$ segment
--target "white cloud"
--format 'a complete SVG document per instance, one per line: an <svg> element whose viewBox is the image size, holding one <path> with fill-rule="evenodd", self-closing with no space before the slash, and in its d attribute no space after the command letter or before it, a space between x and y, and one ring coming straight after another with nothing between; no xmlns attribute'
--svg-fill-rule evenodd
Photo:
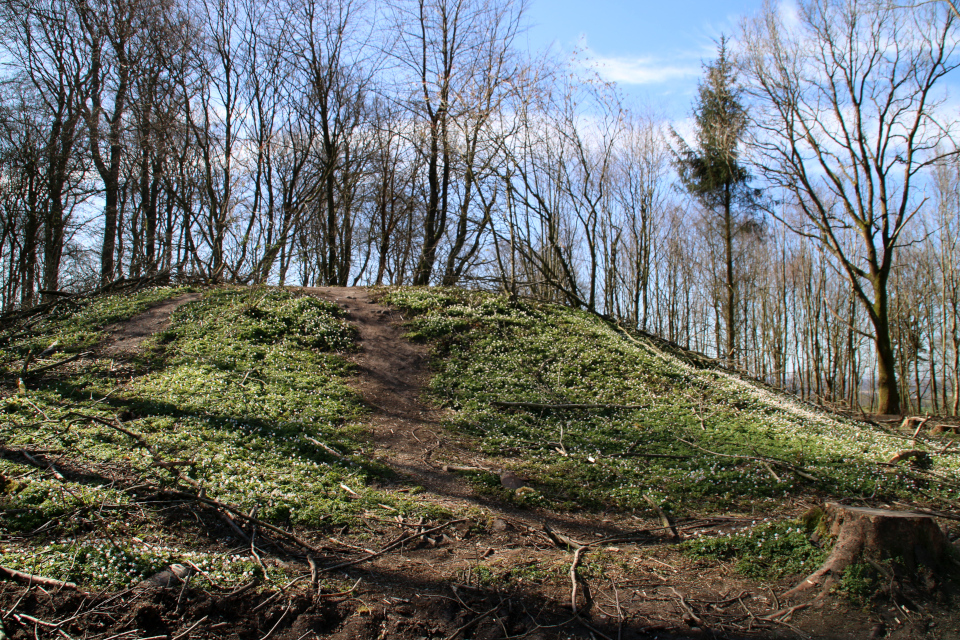
<svg viewBox="0 0 960 640"><path fill-rule="evenodd" d="M606 80L622 84L642 85L662 83L688 79L699 76L701 70L699 65L670 64L663 60L652 57L630 57L626 56L612 57L593 55L588 58L587 66L595 70L600 76Z"/></svg>
<svg viewBox="0 0 960 640"><path fill-rule="evenodd" d="M778 4L778 10L779 16L784 26L790 31L794 31L801 25L801 20L798 6L791 0L787 0Z"/></svg>
<svg viewBox="0 0 960 640"><path fill-rule="evenodd" d="M701 68L699 57L691 52L675 56L669 61L662 56L642 55L622 55L618 56L602 55L591 48L585 35L581 34L574 53L574 59L585 68L593 70L604 80L625 85L647 85L681 81L700 76Z"/></svg>

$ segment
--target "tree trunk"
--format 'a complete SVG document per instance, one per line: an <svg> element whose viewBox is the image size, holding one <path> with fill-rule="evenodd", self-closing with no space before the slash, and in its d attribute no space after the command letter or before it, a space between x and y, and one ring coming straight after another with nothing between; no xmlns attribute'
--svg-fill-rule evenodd
<svg viewBox="0 0 960 640"><path fill-rule="evenodd" d="M727 328L726 361L731 367L736 364L735 354L736 348L735 323L735 285L733 269L733 236L731 184L727 182L724 187L724 236L726 288L726 307L725 311Z"/></svg>
<svg viewBox="0 0 960 640"><path fill-rule="evenodd" d="M891 560L893 577L905 576L922 579L925 584L918 585L931 591L935 586L934 572L940 570L949 560L950 544L933 517L910 512L854 507L828 502L824 507L819 530L826 530L827 535L837 538L831 554L820 568L784 595L788 598L819 587L821 595L827 593L832 585L839 581L848 565L866 562L886 571L880 563Z"/></svg>
<svg viewBox="0 0 960 640"><path fill-rule="evenodd" d="M886 302L886 292L877 291L877 298L876 313L872 318L876 335L878 413L885 414L900 414L901 410L899 390L896 374L896 362L893 345L890 334L889 315Z"/></svg>

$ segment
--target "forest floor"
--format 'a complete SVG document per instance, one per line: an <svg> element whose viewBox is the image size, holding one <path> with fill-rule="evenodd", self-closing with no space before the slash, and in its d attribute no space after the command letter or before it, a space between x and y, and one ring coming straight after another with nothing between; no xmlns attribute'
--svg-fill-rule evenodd
<svg viewBox="0 0 960 640"><path fill-rule="evenodd" d="M844 497L782 483L783 496L691 509L659 509L669 501L658 496L650 510L594 500L614 480L584 453L585 477L579 467L552 467L468 428L456 428L468 410L466 403L438 401L435 340L410 340L416 312L369 289L323 287L296 291L336 304L351 347L342 346L328 317L319 331L347 365L322 360L305 368L341 376L347 388L323 388L344 419L314 434L310 463L275 488L269 467L251 468L255 487L238 489L212 471L216 456L199 462L204 439L229 458L237 449L259 450L262 436L282 442L287 426L263 436L266 427L245 416L277 411L276 425L312 410L300 396L270 391L271 375L275 352L227 355L231 378L183 379L182 368L196 365L189 329L176 323L211 324L229 314L212 305L209 315L170 316L206 294L173 290L157 301L148 295L97 334L85 335L84 357L29 381L27 394L8 383L5 410L11 430L0 446L4 495L14 496L10 486L44 476L44 503L4 498L0 564L36 576L79 577L77 585L0 582L0 621L8 638L146 639L237 638L242 640L528 638L960 638L957 580L947 577L930 590L884 589L873 578L851 579L843 591L788 602L783 595L809 572L788 567L807 547L771 548L786 555L744 565L737 555L695 546L700 541L757 539L762 544L799 535L801 518L823 500ZM122 551L132 577L126 586L73 568L83 558ZM285 507L262 496L290 496L314 474L324 506ZM83 450L77 418L124 435L90 440L113 448L100 454ZM285 324L268 317L250 334L253 343L300 331L292 314ZM577 456L561 429L558 443L546 431L539 436L562 466ZM237 318L268 316L272 299L242 296ZM164 431L183 432L216 418L215 429L190 444L165 439ZM191 575L184 579L156 573L166 563ZM53 434L21 440L27 427L51 428ZM301 459L300 439L294 449L283 445L276 456ZM220 416L200 399L207 396L230 407ZM152 565L134 552L132 540L151 549ZM646 460L690 458L656 450ZM170 556L175 540L190 546L190 552ZM43 517L26 522L12 520L33 509ZM703 404L691 419L706 431ZM580 487L563 489L563 468ZM218 558L237 558L236 567L218 564ZM49 508L57 490L64 505ZM653 467L639 467L634 473L658 473ZM122 461L116 453L141 449ZM539 361L523 364L543 373ZM325 420L322 406L311 420ZM248 385L260 395L244 397ZM505 355L502 376L510 376Z"/></svg>

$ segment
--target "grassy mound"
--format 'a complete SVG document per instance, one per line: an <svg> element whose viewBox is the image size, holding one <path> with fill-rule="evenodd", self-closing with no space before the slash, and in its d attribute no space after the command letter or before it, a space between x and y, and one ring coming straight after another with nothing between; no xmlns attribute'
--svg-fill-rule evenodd
<svg viewBox="0 0 960 640"><path fill-rule="evenodd" d="M802 496L827 496L876 500L921 499L935 505L957 498L958 485L954 482L960 461L956 455L935 456L932 468L923 471L880 464L910 445L901 437L857 421L841 419L724 371L696 368L641 338L628 337L591 314L558 306L510 301L503 296L449 289L384 290L382 300L412 314L409 337L433 342L435 375L429 389L434 400L457 411L451 426L474 439L477 448L527 477L539 491L517 499L564 509L646 509L648 496L675 514L715 513L719 511L775 513L788 500ZM503 406L502 402L609 405L600 408L572 409ZM480 487L497 493L499 483L480 474L475 480Z"/></svg>
<svg viewBox="0 0 960 640"><path fill-rule="evenodd" d="M350 522L362 511L385 504L406 512L416 507L408 502L364 487L383 470L358 455L364 435L357 423L366 409L347 383L352 367L340 354L354 350L354 332L337 306L314 298L273 290L214 290L175 311L170 328L153 338L142 353L123 363L95 356L28 380L28 389L19 392L16 380L24 355L59 340L65 353L96 349L104 325L130 318L156 302L183 292L177 289L154 289L130 296L99 298L46 319L24 336L8 333L3 353L6 364L0 423L0 492L4 543L0 553L1 565L29 572L42 567L44 575L100 587L134 584L168 562L192 562L222 584L236 583L264 570L248 552L211 551L208 526L194 526L190 505L149 507L148 493L175 490L196 491L283 526L324 528ZM120 426L143 439L149 449L111 425ZM63 467L60 480L50 474L51 460ZM159 467L157 457L180 464Z"/></svg>

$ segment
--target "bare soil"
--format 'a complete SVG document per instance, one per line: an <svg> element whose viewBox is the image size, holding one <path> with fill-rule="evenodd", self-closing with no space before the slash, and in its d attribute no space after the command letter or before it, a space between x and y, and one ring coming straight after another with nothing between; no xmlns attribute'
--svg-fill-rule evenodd
<svg viewBox="0 0 960 640"><path fill-rule="evenodd" d="M729 565L694 561L676 552L674 539L657 522L616 513L564 513L522 508L478 493L461 475L443 470L445 465L470 466L501 472L494 462L474 454L466 438L442 428L447 412L422 401L422 391L430 376L428 347L404 340L401 313L379 306L365 289L324 287L303 290L341 305L359 332L356 387L369 406L370 455L398 473L386 488L414 492L418 500L470 518L427 535L410 537L397 548L342 570L323 572L337 558L357 558L357 548L381 548L401 533L447 524L368 518L363 531L296 532L326 553L316 583L304 557L278 541L266 550L265 562L282 563L300 572L301 580L278 589L254 584L234 593L196 580L188 586L90 594L0 582L0 605L8 637L110 640L213 638L264 640L504 639L755 638L923 638L960 639L960 620L951 605L956 588L949 585L925 599L859 606L835 598L785 603L781 598L800 578L762 584L738 576ZM119 326L103 353L130 354L148 336L164 327L173 309L192 298L184 296L167 302ZM210 548L227 550L237 541L217 513L185 503L168 516L194 537L208 539ZM723 531L747 518L736 515L719 514L675 522L682 535ZM581 554L577 581L570 578L573 550L552 542L543 525L588 548ZM577 584L576 612L571 604L573 585ZM804 510L804 505L786 506L784 510Z"/></svg>
<svg viewBox="0 0 960 640"><path fill-rule="evenodd" d="M142 344L146 339L169 327L171 314L180 306L192 301L199 300L203 295L199 293L191 293L166 300L150 308L127 321L106 327L104 331L107 336L100 345L98 351L102 356L111 357L119 357L136 353L140 350Z"/></svg>

